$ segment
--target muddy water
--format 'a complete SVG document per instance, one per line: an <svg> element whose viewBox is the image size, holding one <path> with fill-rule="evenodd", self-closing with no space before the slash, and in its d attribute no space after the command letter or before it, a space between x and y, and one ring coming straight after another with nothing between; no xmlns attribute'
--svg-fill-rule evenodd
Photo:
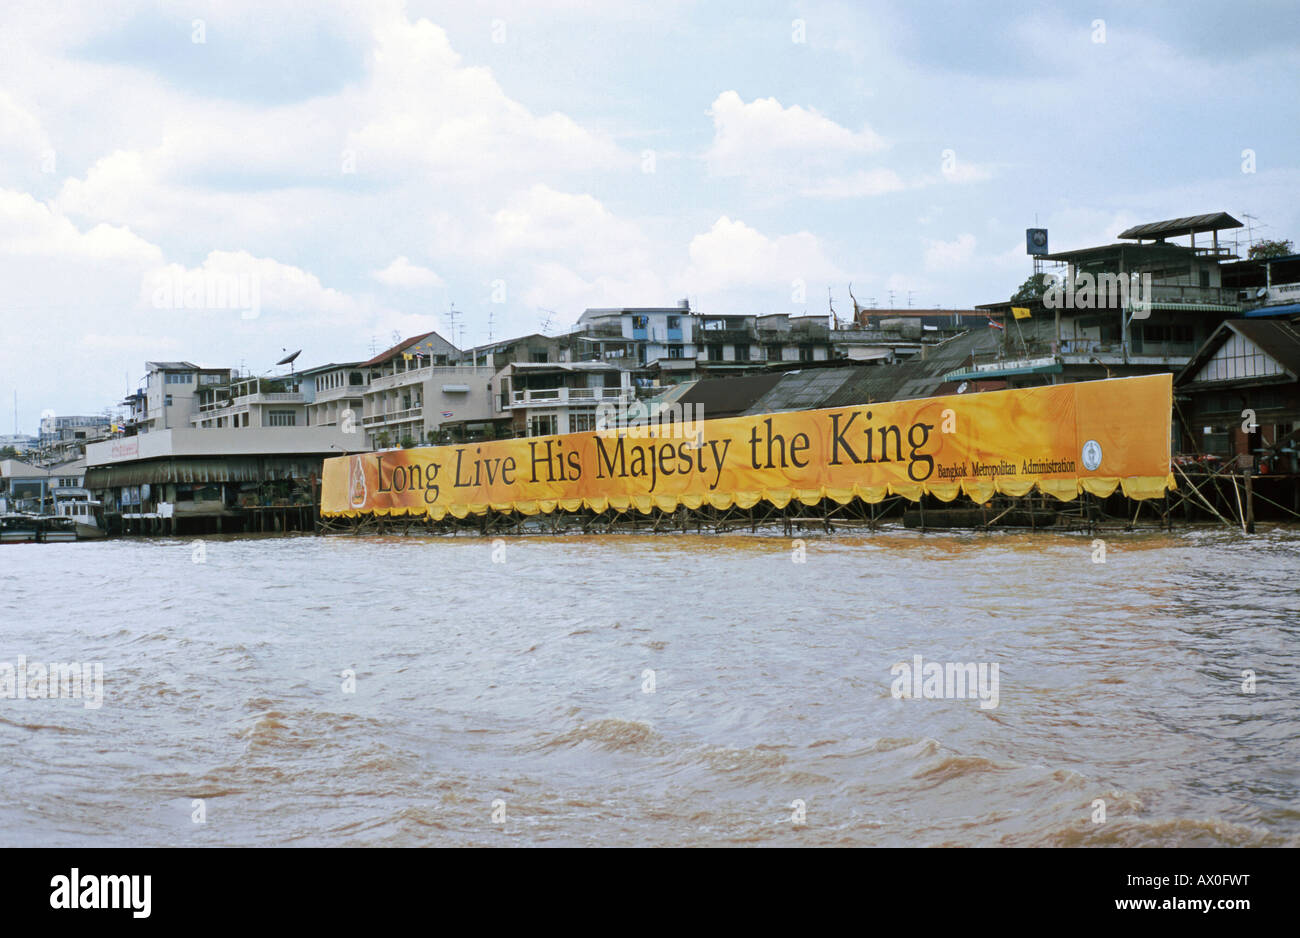
<svg viewBox="0 0 1300 938"><path fill-rule="evenodd" d="M1090 538L1054 535L924 535L898 531L863 537L806 538L803 563L787 538L698 536L478 539L240 538L0 547L0 695L8 662L103 663L102 707L74 699L0 699L0 845L396 844L1295 845L1300 842L1300 531L1277 528L1252 537L1206 531L1110 539L1104 563L1094 563ZM903 663L997 664L997 698L895 697Z"/></svg>

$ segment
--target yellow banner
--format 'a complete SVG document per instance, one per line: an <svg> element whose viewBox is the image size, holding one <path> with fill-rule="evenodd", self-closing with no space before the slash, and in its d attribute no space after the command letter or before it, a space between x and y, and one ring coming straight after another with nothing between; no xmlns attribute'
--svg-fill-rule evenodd
<svg viewBox="0 0 1300 938"><path fill-rule="evenodd" d="M762 499L782 508L793 498L810 505L828 497L842 504L856 498L875 503L892 494L916 500L925 492L947 502L963 493L981 503L997 492L1020 497L1035 488L1066 501L1085 491L1104 498L1120 487L1130 499L1154 498L1175 487L1170 465L1172 375L1161 375L713 420L678 426L633 426L624 429L447 446L389 450L324 460L322 513L327 516L428 514L435 519L514 510L528 515L563 510L675 510L678 506L750 507Z"/></svg>
<svg viewBox="0 0 1300 938"><path fill-rule="evenodd" d="M1012 307L1011 310L1015 319L1019 320L1022 319L1031 318L1031 310L1027 308Z"/></svg>

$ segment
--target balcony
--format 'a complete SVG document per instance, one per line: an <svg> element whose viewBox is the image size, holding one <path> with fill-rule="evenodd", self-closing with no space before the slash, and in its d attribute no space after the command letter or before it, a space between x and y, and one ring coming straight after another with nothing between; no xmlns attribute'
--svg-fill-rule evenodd
<svg viewBox="0 0 1300 938"><path fill-rule="evenodd" d="M706 329L708 328L695 331L694 342L698 345L721 344L758 344L758 330L746 328Z"/></svg>
<svg viewBox="0 0 1300 938"><path fill-rule="evenodd" d="M362 423L365 428L392 423L396 423L422 419L423 415L423 406L416 406L407 409L366 415L362 416Z"/></svg>
<svg viewBox="0 0 1300 938"><path fill-rule="evenodd" d="M259 404L300 404L305 403L305 396L298 392L258 392L251 394L243 395L227 400L216 400L200 404L197 411L203 415L225 412L233 408Z"/></svg>
<svg viewBox="0 0 1300 938"><path fill-rule="evenodd" d="M1225 306L1235 310L1239 308L1239 304L1236 290L1201 286L1153 284L1151 290L1151 301L1156 304L1176 304L1182 306Z"/></svg>
<svg viewBox="0 0 1300 938"><path fill-rule="evenodd" d="M563 387L554 389L520 390L513 392L511 407L529 407L571 405L593 405L600 402L615 402L631 400L632 390L623 388L572 388Z"/></svg>
<svg viewBox="0 0 1300 938"><path fill-rule="evenodd" d="M1118 342L1104 342L1094 339L1070 339L1059 342L1029 341L1018 349L1013 346L1006 349L972 353L971 363L945 375L945 380L966 380L974 378L990 378L1021 374L1060 374L1069 366L1098 365L1102 366L1147 365L1163 366L1173 370L1186 365L1196 350L1196 344L1187 342L1133 342L1127 350Z"/></svg>

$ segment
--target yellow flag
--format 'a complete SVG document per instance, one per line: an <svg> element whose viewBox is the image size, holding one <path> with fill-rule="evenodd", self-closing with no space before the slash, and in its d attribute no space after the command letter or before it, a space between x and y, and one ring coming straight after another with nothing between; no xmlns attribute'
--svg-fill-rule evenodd
<svg viewBox="0 0 1300 938"><path fill-rule="evenodd" d="M1022 319L1031 318L1031 313L1028 308L1016 307L1012 307L1011 310L1015 319L1019 320Z"/></svg>

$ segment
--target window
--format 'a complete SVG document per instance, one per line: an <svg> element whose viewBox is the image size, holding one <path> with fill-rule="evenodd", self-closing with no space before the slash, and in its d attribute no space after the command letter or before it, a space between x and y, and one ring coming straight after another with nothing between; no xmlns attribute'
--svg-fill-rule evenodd
<svg viewBox="0 0 1300 938"><path fill-rule="evenodd" d="M546 363L548 360L548 356L546 350L530 350L530 361L534 363Z"/></svg>
<svg viewBox="0 0 1300 938"><path fill-rule="evenodd" d="M680 316L667 316L667 329L680 329Z"/></svg>
<svg viewBox="0 0 1300 938"><path fill-rule="evenodd" d="M224 376L217 374L204 374L200 376L200 384L205 385L214 385L223 383L224 379Z"/></svg>
<svg viewBox="0 0 1300 938"><path fill-rule="evenodd" d="M189 384L193 383L194 377L193 373L167 373L165 377L165 383L170 384Z"/></svg>
<svg viewBox="0 0 1300 938"><path fill-rule="evenodd" d="M783 349L782 345L777 344L766 346L766 359L770 361L778 361L782 360Z"/></svg>
<svg viewBox="0 0 1300 938"><path fill-rule="evenodd" d="M168 394L169 395L165 395L165 406L173 406L173 400L172 395Z"/></svg>
<svg viewBox="0 0 1300 938"><path fill-rule="evenodd" d="M737 344L734 346L735 360L738 361L750 361L750 346L746 344Z"/></svg>
<svg viewBox="0 0 1300 938"><path fill-rule="evenodd" d="M810 346L801 346L799 350L800 358L800 362L809 362L814 360L813 348Z"/></svg>
<svg viewBox="0 0 1300 938"><path fill-rule="evenodd" d="M668 345L668 357L671 359L683 359L683 345Z"/></svg>
<svg viewBox="0 0 1300 938"><path fill-rule="evenodd" d="M723 361L723 346L714 344L707 346L707 360L712 361Z"/></svg>
<svg viewBox="0 0 1300 938"><path fill-rule="evenodd" d="M634 315L632 319L633 328L642 330L647 328L648 322L648 317L644 315Z"/></svg>
<svg viewBox="0 0 1300 938"><path fill-rule="evenodd" d="M530 418L529 425L529 436L541 436L556 434L556 417L553 415L535 415Z"/></svg>
<svg viewBox="0 0 1300 938"><path fill-rule="evenodd" d="M576 433L593 431L595 428L595 418L593 413L570 413L570 432Z"/></svg>
<svg viewBox="0 0 1300 938"><path fill-rule="evenodd" d="M361 372L354 371L349 374L349 384L352 386L359 386L364 384L364 377Z"/></svg>
<svg viewBox="0 0 1300 938"><path fill-rule="evenodd" d="M268 415L268 426L277 427L291 427L296 426L296 413L293 411L279 411L271 410Z"/></svg>

